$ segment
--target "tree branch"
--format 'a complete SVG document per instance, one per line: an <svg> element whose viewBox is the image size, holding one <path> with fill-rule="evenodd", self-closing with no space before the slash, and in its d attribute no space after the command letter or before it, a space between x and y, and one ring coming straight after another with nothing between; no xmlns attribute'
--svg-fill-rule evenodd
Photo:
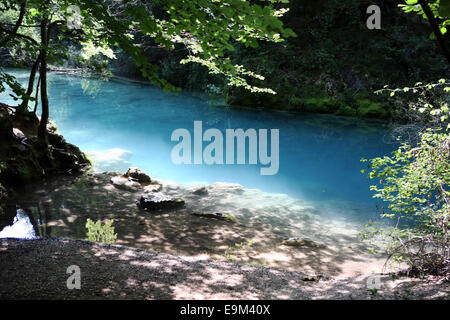
<svg viewBox="0 0 450 320"><path fill-rule="evenodd" d="M13 36L25 39L31 42L36 45L40 45L39 44L37 41L30 37L25 35L14 32L10 30L4 28L0 26L0 31L4 32Z"/></svg>
<svg viewBox="0 0 450 320"><path fill-rule="evenodd" d="M421 6L424 12L428 19L434 33L443 53L449 64L450 64L450 53L444 38L440 30L438 21L435 18L426 0L418 0L418 2Z"/></svg>
<svg viewBox="0 0 450 320"><path fill-rule="evenodd" d="M25 13L27 1L25 0L24 0L21 2L19 15L18 19L14 25L12 32L17 33L19 28L21 25L23 21ZM0 41L0 47L3 47L12 39L7 37L4 41Z"/></svg>

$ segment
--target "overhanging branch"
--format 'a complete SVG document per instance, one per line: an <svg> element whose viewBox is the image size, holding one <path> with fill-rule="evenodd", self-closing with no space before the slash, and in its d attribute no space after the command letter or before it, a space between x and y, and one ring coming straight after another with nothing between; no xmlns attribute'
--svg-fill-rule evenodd
<svg viewBox="0 0 450 320"><path fill-rule="evenodd" d="M1 25L0 27L0 31L16 37L25 39L31 42L36 45L40 45L39 44L37 41L30 37L29 36L17 33L2 27Z"/></svg>

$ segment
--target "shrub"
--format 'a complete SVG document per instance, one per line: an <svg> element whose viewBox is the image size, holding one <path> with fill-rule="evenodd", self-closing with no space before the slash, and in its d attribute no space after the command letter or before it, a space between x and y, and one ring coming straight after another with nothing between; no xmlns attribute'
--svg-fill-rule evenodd
<svg viewBox="0 0 450 320"><path fill-rule="evenodd" d="M114 228L112 225L114 220L109 221L102 224L100 220L99 220L94 223L91 219L87 218L86 227L88 231L87 234L87 240L94 242L110 243L114 243L117 238L117 234L114 232Z"/></svg>
<svg viewBox="0 0 450 320"><path fill-rule="evenodd" d="M408 264L413 274L420 275L431 274L450 278L450 168L450 138L448 121L449 115L447 104L443 104L440 108L435 108L429 105L419 108L419 112L439 118L441 126L430 128L419 133L419 142L414 145L403 143L392 155L368 160L369 178L378 179L379 183L370 187L375 193L374 197L382 199L389 203L386 211L383 212L382 217L396 220L395 227L383 228L371 223L362 234L364 239L376 239L380 237L387 241L388 261L402 261Z"/></svg>

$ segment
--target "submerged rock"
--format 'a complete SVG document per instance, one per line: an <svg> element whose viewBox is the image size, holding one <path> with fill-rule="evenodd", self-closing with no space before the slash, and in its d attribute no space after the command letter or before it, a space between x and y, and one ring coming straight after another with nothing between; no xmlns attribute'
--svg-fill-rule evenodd
<svg viewBox="0 0 450 320"><path fill-rule="evenodd" d="M140 183L151 183L152 181L150 177L150 176L143 172L140 168L136 167L130 167L124 175L124 177L133 179L136 181Z"/></svg>
<svg viewBox="0 0 450 320"><path fill-rule="evenodd" d="M141 189L141 184L128 178L126 178L122 176L115 176L117 177L112 177L110 181L116 188L123 190L135 192Z"/></svg>
<svg viewBox="0 0 450 320"><path fill-rule="evenodd" d="M221 193L225 194L227 193L239 195L244 193L244 188L242 185L234 183L221 182L217 182L212 184L209 186L211 192L217 193Z"/></svg>
<svg viewBox="0 0 450 320"><path fill-rule="evenodd" d="M203 196L208 195L208 191L206 187L202 186L204 187L200 187L196 189L192 192L194 195Z"/></svg>
<svg viewBox="0 0 450 320"><path fill-rule="evenodd" d="M143 189L145 193L151 193L158 192L162 190L162 185L160 184L151 184L143 187Z"/></svg>
<svg viewBox="0 0 450 320"><path fill-rule="evenodd" d="M151 211L168 210L173 210L178 209L184 207L185 203L184 199L178 198L174 198L159 192L155 193L147 194L141 196L140 200L138 205L143 209Z"/></svg>
<svg viewBox="0 0 450 320"><path fill-rule="evenodd" d="M236 218L233 216L229 214L227 214L216 212L218 213L193 213L193 215L201 217L216 219L217 219L230 222L236 222Z"/></svg>
<svg viewBox="0 0 450 320"><path fill-rule="evenodd" d="M293 237L282 241L282 244L290 246L301 247L305 247L322 249L326 248L326 246L322 244L317 243L309 239L302 239L297 237Z"/></svg>

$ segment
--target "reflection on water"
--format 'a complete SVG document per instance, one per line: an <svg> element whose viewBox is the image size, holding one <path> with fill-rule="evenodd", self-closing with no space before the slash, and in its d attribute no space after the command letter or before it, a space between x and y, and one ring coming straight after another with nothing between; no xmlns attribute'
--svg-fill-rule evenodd
<svg viewBox="0 0 450 320"><path fill-rule="evenodd" d="M340 201L366 204L372 204L373 213L376 208L369 188L370 182L360 171L364 168L359 159L386 155L396 147L384 137L389 133L384 122L322 115L295 114L232 108L214 105L189 93L167 94L157 88L140 84L88 79L70 75L49 73L50 117L58 125L58 130L67 140L89 153L100 171L124 171L129 166L138 166L154 178L166 179L188 184L196 181L208 184L219 182L239 183L246 188L254 188L271 193L280 193L310 201ZM203 131L214 127L224 133L228 129L280 129L280 172L273 176L261 176L258 165L175 165L171 160L171 152L176 143L170 140L172 132L179 128L185 128L192 133L194 121L203 121ZM19 70L14 72L26 84L28 73ZM0 96L2 102L12 102L6 93Z"/></svg>
<svg viewBox="0 0 450 320"><path fill-rule="evenodd" d="M93 220L113 219L117 222L118 243L126 245L185 255L206 254L219 257L229 246L253 239L259 240L248 252L242 252L241 260L289 268L310 267L314 269L338 274L344 262L359 263L357 231L362 224L379 216L369 186L371 182L361 174L362 165L360 159L386 155L397 147L384 138L389 134L384 122L320 115L292 114L280 112L264 112L215 106L188 93L178 95L168 94L157 88L138 84L80 78L72 75L49 74L50 116L66 139L88 153L98 169L104 171L124 171L130 166L140 167L157 180L165 179L180 182L181 186L164 185L163 192L186 199L187 207L182 211L156 215L149 214L138 209L136 203L141 193L116 190L107 176L84 177L63 187L55 185L39 188L14 200L29 214L28 222L35 226L35 234L40 237L85 238L87 217ZM202 121L205 130L215 128L223 132L228 129L280 129L280 170L276 176L260 176L259 166L241 165L175 165L171 160L171 151L175 144L170 138L173 131L181 127L192 131L194 121ZM280 246L281 240L292 236L311 239L326 246L326 249L314 250L310 248L293 249ZM195 212L232 213L240 222L232 225L196 217ZM199 183L208 185L209 194L201 199L191 193L190 187ZM15 71L21 82L26 83L29 72ZM12 103L5 92L0 98L1 102ZM243 186L232 187L214 182L226 182Z"/></svg>
<svg viewBox="0 0 450 320"><path fill-rule="evenodd" d="M6 227L0 231L0 238L16 238L29 239L33 239L37 238L35 232L33 225L30 220L30 219L22 209L17 209L17 214L14 219L12 225Z"/></svg>

